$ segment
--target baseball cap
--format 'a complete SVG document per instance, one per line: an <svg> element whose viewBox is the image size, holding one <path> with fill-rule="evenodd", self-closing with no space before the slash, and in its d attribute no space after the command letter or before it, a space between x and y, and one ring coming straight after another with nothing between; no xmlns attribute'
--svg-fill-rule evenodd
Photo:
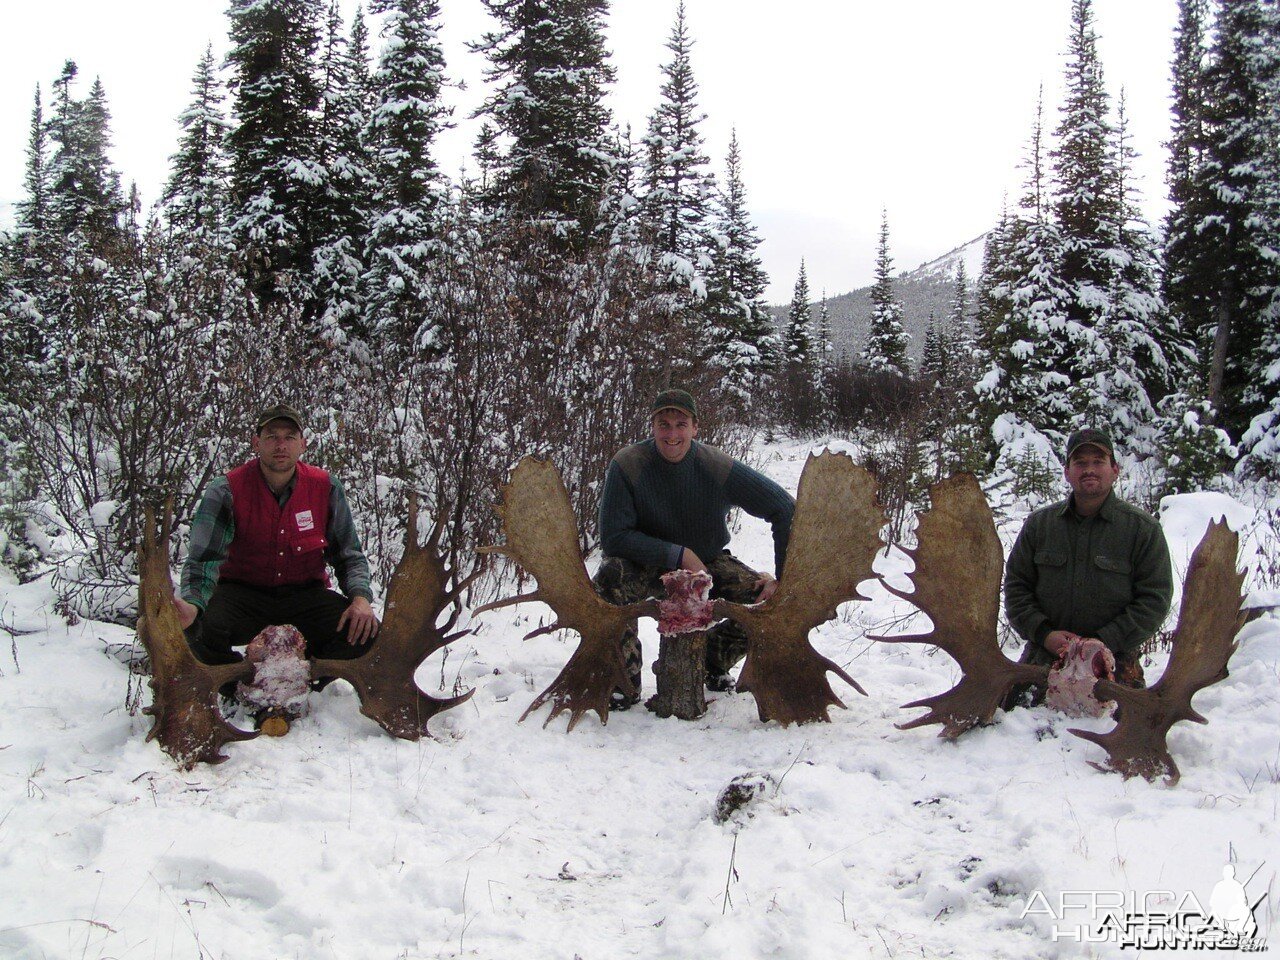
<svg viewBox="0 0 1280 960"><path fill-rule="evenodd" d="M1070 461L1072 455L1079 447L1089 445L1095 446L1103 450L1114 459L1114 448L1108 435L1103 431L1093 428L1083 428L1072 433L1068 439L1066 451L1066 460Z"/></svg>
<svg viewBox="0 0 1280 960"><path fill-rule="evenodd" d="M283 404L277 404L261 411L255 421L255 432L259 432L265 425L273 420L282 419L292 421L297 427L300 432L304 431L302 416L293 407Z"/></svg>
<svg viewBox="0 0 1280 960"><path fill-rule="evenodd" d="M652 408L652 413L656 414L664 409L673 408L683 411L696 420L698 415L696 403L693 397L687 391L680 389L668 389L659 393L655 399Z"/></svg>

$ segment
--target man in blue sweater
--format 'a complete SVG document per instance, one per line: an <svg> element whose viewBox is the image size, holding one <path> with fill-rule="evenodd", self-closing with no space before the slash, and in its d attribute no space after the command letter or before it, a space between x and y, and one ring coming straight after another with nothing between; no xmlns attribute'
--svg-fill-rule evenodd
<svg viewBox="0 0 1280 960"><path fill-rule="evenodd" d="M767 600L778 587L775 578L752 570L728 552L727 514L735 506L770 523L774 539L775 569L781 575L795 504L793 498L775 482L718 450L695 441L698 430L696 401L686 391L676 389L660 392L652 407L652 438L620 450L609 465L601 500L599 523L604 559L593 581L600 597L619 606L665 593L660 577L674 568L707 573L713 578L711 597L747 604ZM709 630L706 651L707 686L712 690L731 691L734 683L728 672L746 654L747 636L739 625L727 620ZM623 639L623 652L637 695L628 699L615 691L612 709L626 709L639 700L643 659L634 623Z"/></svg>

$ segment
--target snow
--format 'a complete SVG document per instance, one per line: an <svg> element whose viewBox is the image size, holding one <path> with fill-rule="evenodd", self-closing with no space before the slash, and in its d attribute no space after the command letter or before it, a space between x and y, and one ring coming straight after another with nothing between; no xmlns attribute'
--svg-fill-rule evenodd
<svg viewBox="0 0 1280 960"><path fill-rule="evenodd" d="M116 653L134 637L126 628L86 620L69 627L55 613L47 579L21 585L0 569L0 957L391 958L837 958L882 957L1031 958L1120 956L1119 951L1052 939L1053 918L1026 907L1038 892L1052 905L1064 890L1193 893L1205 905L1225 863L1234 861L1252 899L1268 894L1256 916L1266 936L1278 911L1280 722L1274 696L1280 669L1280 623L1272 612L1244 627L1229 678L1196 697L1209 725L1178 724L1168 738L1183 779L1173 788L1095 771L1104 754L1066 728L1110 729L1107 719L1068 720L1043 708L1017 711L952 743L894 725L919 714L899 705L949 688L957 670L946 654L865 640L911 610L877 586L813 633L813 643L867 687L865 699L831 678L849 710L832 710L832 723L786 728L759 723L750 695L717 695L699 721L659 720L641 708L614 714L603 728L591 714L568 736L563 718L543 730L544 711L521 725L516 719L566 662L577 638L519 639L549 616L536 604L485 614L445 658L437 653L418 674L423 687L475 686L473 700L432 720L433 740L397 741L360 715L354 692L342 682L310 696L310 712L284 737L228 745L228 762L181 773L146 735L150 719L124 709L132 677ZM1254 511L1214 493L1166 498L1161 515L1175 559L1186 558L1212 516L1248 527ZM743 774L769 774L777 784L723 824L715 822L716 798ZM785 440L756 451L762 469L794 491L808 447ZM742 560L769 570L772 547L767 525L745 517L733 545ZM899 583L911 563L894 549L876 567ZM1025 509L999 521L1006 547L1016 533ZM646 658L658 652L652 621L643 621ZM1158 654L1146 672L1158 678L1166 657Z"/></svg>

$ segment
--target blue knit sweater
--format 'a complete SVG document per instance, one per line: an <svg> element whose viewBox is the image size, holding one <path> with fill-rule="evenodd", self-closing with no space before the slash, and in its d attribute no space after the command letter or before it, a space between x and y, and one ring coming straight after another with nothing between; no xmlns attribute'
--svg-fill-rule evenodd
<svg viewBox="0 0 1280 960"><path fill-rule="evenodd" d="M600 507L599 526L604 554L667 570L679 567L681 549L687 547L708 563L730 543L726 517L733 506L768 521L772 527L777 575L781 576L795 504L793 498L774 481L714 448L694 441L688 454L678 463L668 463L658 451L652 439L623 448L613 459L607 471Z"/></svg>

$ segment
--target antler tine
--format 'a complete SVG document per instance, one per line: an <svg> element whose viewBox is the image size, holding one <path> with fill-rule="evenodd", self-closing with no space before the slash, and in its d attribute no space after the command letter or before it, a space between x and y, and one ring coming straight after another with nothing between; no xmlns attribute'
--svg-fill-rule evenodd
<svg viewBox="0 0 1280 960"><path fill-rule="evenodd" d="M903 730L936 723L944 725L938 736L952 740L974 726L991 722L1002 699L1017 682L1043 682L1047 677L1047 668L1011 662L1000 650L997 637L999 595L1004 556L989 505L974 475L962 472L930 486L931 509L918 513L917 547L903 550L915 563L912 594L881 581L888 592L919 607L933 622L933 630L926 634L870 638L881 642L933 644L946 652L958 662L964 676L950 691L905 704L903 708L926 707L929 713L898 725Z"/></svg>
<svg viewBox="0 0 1280 960"><path fill-rule="evenodd" d="M1240 608L1244 575L1237 569L1238 537L1223 521L1212 521L1193 554L1187 572L1179 618L1169 661L1160 680L1148 689L1139 690L1100 680L1093 689L1096 697L1116 700L1120 705L1118 725L1106 734L1074 729L1068 731L1103 748L1109 754L1104 764L1092 764L1099 770L1154 780L1163 773L1169 786L1176 783L1181 775L1167 748L1167 732L1177 721L1208 722L1190 703L1195 693L1227 677L1229 659L1239 645L1233 640L1244 620Z"/></svg>
<svg viewBox="0 0 1280 960"><path fill-rule="evenodd" d="M553 684L537 697L521 717L521 721L549 701L553 706L544 727L563 712L570 712L569 731L588 710L594 710L606 724L612 690L635 691L627 675L621 649L621 637L635 616L648 614L645 606L617 607L598 598L585 571L578 542L577 523L567 489L552 463L525 456L502 488L502 501L495 509L502 521L506 545L481 548L481 552L502 554L515 561L537 581L537 591L488 603L473 611L477 614L534 599L549 604L556 616L557 627L577 630L583 639ZM551 631L538 629L529 636Z"/></svg>
<svg viewBox="0 0 1280 960"><path fill-rule="evenodd" d="M538 627L526 634L522 639L526 641L541 636L553 633L564 628L557 620L551 624Z"/></svg>
<svg viewBox="0 0 1280 960"><path fill-rule="evenodd" d="M857 584L875 577L871 565L882 544L878 534L886 518L876 499L876 481L869 472L843 453L810 454L801 477L785 568L773 598L752 608L720 600L713 606L714 614L727 616L743 626L750 643L737 688L753 693L761 721L776 720L783 725L829 720L827 712L831 706L845 707L832 690L827 674L834 673L865 696L865 691L842 669L814 649L808 639L811 629L835 616L840 603L863 598Z"/></svg>
<svg viewBox="0 0 1280 960"><path fill-rule="evenodd" d="M540 601L544 599L540 591L532 592L492 601L474 609L472 615L478 615L482 613L515 605L526 602Z"/></svg>

